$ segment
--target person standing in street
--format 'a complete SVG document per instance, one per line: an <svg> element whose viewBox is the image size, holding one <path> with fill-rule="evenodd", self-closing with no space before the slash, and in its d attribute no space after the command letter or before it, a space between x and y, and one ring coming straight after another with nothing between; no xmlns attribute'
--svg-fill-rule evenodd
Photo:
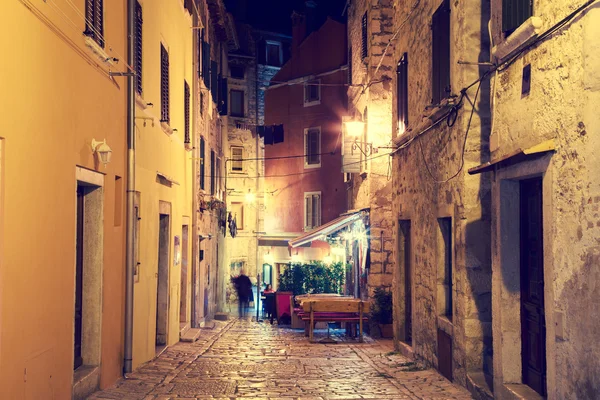
<svg viewBox="0 0 600 400"><path fill-rule="evenodd" d="M245 275L245 271L242 269L239 276L235 280L234 284L237 292L238 298L238 312L240 318L246 317L249 304L252 293L252 284L248 276Z"/></svg>

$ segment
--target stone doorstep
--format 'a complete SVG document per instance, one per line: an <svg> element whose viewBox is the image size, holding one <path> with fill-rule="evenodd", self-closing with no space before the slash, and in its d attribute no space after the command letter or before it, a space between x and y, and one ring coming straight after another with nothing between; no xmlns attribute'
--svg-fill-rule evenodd
<svg viewBox="0 0 600 400"><path fill-rule="evenodd" d="M72 391L72 399L74 400L85 399L99 389L100 369L98 366L90 366L82 365L74 371Z"/></svg>
<svg viewBox="0 0 600 400"><path fill-rule="evenodd" d="M401 355L402 355L412 361L416 360L415 359L414 351L412 346L404 342L400 341L398 341L398 349Z"/></svg>
<svg viewBox="0 0 600 400"><path fill-rule="evenodd" d="M184 335L180 336L180 341L183 342L195 342L199 337L201 332L201 328L190 328L192 329L188 329Z"/></svg>
<svg viewBox="0 0 600 400"><path fill-rule="evenodd" d="M543 400L543 398L536 392L528 386L523 384L503 384L509 394L513 396L514 399L523 400Z"/></svg>
<svg viewBox="0 0 600 400"><path fill-rule="evenodd" d="M214 314L214 320L225 321L229 320L229 314L227 313L223 313L219 312Z"/></svg>
<svg viewBox="0 0 600 400"><path fill-rule="evenodd" d="M183 337L190 328L190 324L188 323L180 323L180 338Z"/></svg>
<svg viewBox="0 0 600 400"><path fill-rule="evenodd" d="M483 372L477 371L467 372L467 388L471 393L475 399L480 400L493 400L494 396L490 385L492 382L487 380L492 378L488 376L486 380L486 376Z"/></svg>

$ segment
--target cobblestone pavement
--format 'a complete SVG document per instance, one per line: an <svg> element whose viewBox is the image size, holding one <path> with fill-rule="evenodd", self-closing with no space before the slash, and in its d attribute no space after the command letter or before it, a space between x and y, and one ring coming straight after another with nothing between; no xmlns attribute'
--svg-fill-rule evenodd
<svg viewBox="0 0 600 400"><path fill-rule="evenodd" d="M303 332L249 321L236 320L227 322L217 322L214 330L203 330L199 340L194 343L179 343L169 348L154 360L145 364L109 389L94 394L89 399L165 400L170 399L224 399L287 400L382 399L471 399L470 395L465 389L453 384L431 369L423 369L402 356L393 352L391 340L376 341L367 337L364 343L344 339L340 334L332 335L340 342L336 344L309 343ZM324 331L318 333L317 339L326 335Z"/></svg>

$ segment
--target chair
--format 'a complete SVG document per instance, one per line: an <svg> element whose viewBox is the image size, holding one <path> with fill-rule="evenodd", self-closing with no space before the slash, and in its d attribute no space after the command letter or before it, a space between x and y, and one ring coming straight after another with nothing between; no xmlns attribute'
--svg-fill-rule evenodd
<svg viewBox="0 0 600 400"><path fill-rule="evenodd" d="M275 295L276 313L276 317L279 325L281 322L284 317L291 321L291 309L293 292L276 292Z"/></svg>

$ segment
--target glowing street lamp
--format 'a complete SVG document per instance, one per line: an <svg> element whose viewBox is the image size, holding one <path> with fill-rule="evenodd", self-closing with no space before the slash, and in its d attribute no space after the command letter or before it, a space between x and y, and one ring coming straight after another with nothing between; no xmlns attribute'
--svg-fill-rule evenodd
<svg viewBox="0 0 600 400"><path fill-rule="evenodd" d="M255 194L250 191L250 189L249 188L247 195L246 193L245 199L247 203L254 203L254 202L256 198Z"/></svg>
<svg viewBox="0 0 600 400"><path fill-rule="evenodd" d="M373 150L372 145L373 144L359 141L359 139L364 135L365 131L365 123L361 121L346 121L345 123L347 135L354 138L354 141L352 145L352 149L354 150L358 149L366 156L370 155Z"/></svg>

